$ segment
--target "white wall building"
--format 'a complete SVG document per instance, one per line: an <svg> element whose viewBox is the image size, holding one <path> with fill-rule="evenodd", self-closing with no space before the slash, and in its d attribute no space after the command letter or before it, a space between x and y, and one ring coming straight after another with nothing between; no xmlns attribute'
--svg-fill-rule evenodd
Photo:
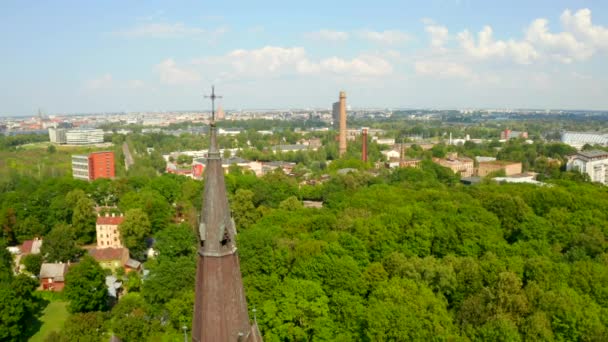
<svg viewBox="0 0 608 342"><path fill-rule="evenodd" d="M72 173L74 178L84 180L89 182L89 157L86 155L72 155Z"/></svg>
<svg viewBox="0 0 608 342"><path fill-rule="evenodd" d="M569 157L566 167L568 171L576 171L588 174L593 182L598 182L608 186L608 152L597 150L591 151L581 151L574 155Z"/></svg>
<svg viewBox="0 0 608 342"><path fill-rule="evenodd" d="M53 143L62 144L66 144L67 142L66 134L67 130L64 128L49 127L48 129L50 142Z"/></svg>
<svg viewBox="0 0 608 342"><path fill-rule="evenodd" d="M99 129L75 129L66 131L66 138L67 144L75 145L79 145L94 144L103 143L104 137L103 130Z"/></svg>
<svg viewBox="0 0 608 342"><path fill-rule="evenodd" d="M561 140L562 142L578 149L582 148L586 144L592 145L592 146L597 144L600 145L608 146L608 134L597 133L591 132L563 132L561 136Z"/></svg>

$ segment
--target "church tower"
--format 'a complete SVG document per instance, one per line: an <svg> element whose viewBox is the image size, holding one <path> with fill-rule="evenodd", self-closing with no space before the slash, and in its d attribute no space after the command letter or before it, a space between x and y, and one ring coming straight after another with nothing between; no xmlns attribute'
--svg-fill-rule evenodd
<svg viewBox="0 0 608 342"><path fill-rule="evenodd" d="M236 228L232 218L227 197L223 170L217 142L214 107L214 102L217 97L212 86L212 93L209 97L212 101L212 117L210 125L210 143L204 176L205 182L203 197L203 204L199 227L199 245L197 265L196 286L192 333L192 341L199 342L245 341L254 342L262 341L261 335L255 322L251 324L249 319L246 300L241 276L239 260L235 238L236 234Z"/></svg>

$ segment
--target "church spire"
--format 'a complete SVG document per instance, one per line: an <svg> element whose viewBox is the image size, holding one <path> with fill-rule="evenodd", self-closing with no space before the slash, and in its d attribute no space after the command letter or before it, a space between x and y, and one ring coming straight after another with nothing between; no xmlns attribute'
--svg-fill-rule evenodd
<svg viewBox="0 0 608 342"><path fill-rule="evenodd" d="M210 144L205 171L205 186L203 196L203 204L199 226L199 246L197 266L195 301L193 321L192 340L197 342L210 341L261 341L261 337L256 323L250 324L240 270L240 267L235 238L236 234L235 224L231 217L220 154L217 144L214 101L217 97L212 86L212 93L209 97L212 101L212 115L210 125Z"/></svg>

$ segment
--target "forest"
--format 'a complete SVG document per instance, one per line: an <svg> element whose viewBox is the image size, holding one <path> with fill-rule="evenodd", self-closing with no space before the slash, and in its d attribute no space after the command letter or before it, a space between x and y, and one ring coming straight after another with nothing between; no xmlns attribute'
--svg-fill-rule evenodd
<svg viewBox="0 0 608 342"><path fill-rule="evenodd" d="M463 341L605 341L608 337L608 259L606 237L608 233L608 189L600 185L556 176L546 186L499 184L487 181L475 186L462 186L451 171L426 161L422 167L372 173L363 169L343 175L329 169L331 179L319 185L303 185L279 171L258 178L234 167L226 177L233 214L238 228L238 249L251 318L255 316L266 341L407 341L430 340ZM182 326L191 327L194 285L196 236L193 230L201 204L202 182L171 175L147 177L137 176L87 183L65 178L38 179L14 175L0 182L0 220L2 245L13 245L35 236L45 236L45 258L80 262L88 267L71 267L66 280L65 300L71 313L61 330L49 335L46 341L102 340L112 333L126 341L171 340L183 338ZM92 242L91 215L93 205L116 206L135 222L133 233L154 237L159 256L146 261L144 255L133 253L151 273L142 280L136 275L116 274L124 279L127 294L116 304L109 307L105 297L77 292L78 284L96 283L104 273L91 258L84 257L80 245ZM8 273L10 258L1 247L0 302L0 340L20 341L45 304L28 277ZM323 200L323 209L304 208L301 200ZM344 164L359 165L354 161L339 161ZM31 261L28 269L40 264Z"/></svg>

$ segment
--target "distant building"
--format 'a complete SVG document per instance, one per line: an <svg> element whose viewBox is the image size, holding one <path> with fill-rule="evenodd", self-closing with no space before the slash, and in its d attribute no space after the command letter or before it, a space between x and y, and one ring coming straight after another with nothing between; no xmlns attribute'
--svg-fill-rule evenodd
<svg viewBox="0 0 608 342"><path fill-rule="evenodd" d="M103 152L94 152L88 155L72 155L72 173L74 178L91 181L101 178L115 178L114 152L110 151L105 151Z"/></svg>
<svg viewBox="0 0 608 342"><path fill-rule="evenodd" d="M285 145L279 145L272 147L273 154L274 153L281 152L289 152L306 151L310 150L315 151L318 149L308 145L294 144L287 144Z"/></svg>
<svg viewBox="0 0 608 342"><path fill-rule="evenodd" d="M78 179L89 181L89 160L87 155L72 155L72 172L73 178Z"/></svg>
<svg viewBox="0 0 608 342"><path fill-rule="evenodd" d="M381 151L381 154L385 156L388 160L392 160L393 159L398 158L401 156L401 152L393 149L394 150L389 150Z"/></svg>
<svg viewBox="0 0 608 342"><path fill-rule="evenodd" d="M528 138L528 134L527 132L513 131L509 129L505 129L505 130L501 132L500 137L501 140L506 140L522 138L526 139Z"/></svg>
<svg viewBox="0 0 608 342"><path fill-rule="evenodd" d="M592 182L598 182L608 186L608 152L597 150L591 151L582 151L578 152L574 155L568 157L568 161L566 167L567 171L576 171L588 174Z"/></svg>
<svg viewBox="0 0 608 342"><path fill-rule="evenodd" d="M458 174L462 177L471 177L474 173L474 164L473 159L466 157L458 157L458 154L454 152L448 154L447 158L443 159L439 158L433 158L434 162L444 167L450 168L454 173Z"/></svg>
<svg viewBox="0 0 608 342"><path fill-rule="evenodd" d="M485 162L489 162L498 160L494 157L480 156L476 156L475 159L478 163Z"/></svg>
<svg viewBox="0 0 608 342"><path fill-rule="evenodd" d="M110 248L123 248L120 237L120 232L118 226L125 220L121 213L121 215L117 216L114 214L107 214L104 216L98 216L96 222L97 249Z"/></svg>
<svg viewBox="0 0 608 342"><path fill-rule="evenodd" d="M561 139L562 143L567 144L580 150L586 144L592 145L597 145L608 146L608 134L604 133L586 132L562 132Z"/></svg>
<svg viewBox="0 0 608 342"><path fill-rule="evenodd" d="M522 162L516 162L502 161L496 160L494 161L485 161L479 162L477 172L478 177L484 177L491 173L500 171L504 171L505 176L510 176L522 173Z"/></svg>
<svg viewBox="0 0 608 342"><path fill-rule="evenodd" d="M296 166L296 163L280 161L273 161L271 162L263 163L262 168L262 174L265 174L273 171L278 168L282 169L285 174L290 174L295 166Z"/></svg>
<svg viewBox="0 0 608 342"><path fill-rule="evenodd" d="M67 137L66 135L67 129L63 128L49 127L48 129L50 142L52 143L61 144L66 144L67 142Z"/></svg>
<svg viewBox="0 0 608 342"><path fill-rule="evenodd" d="M40 286L42 290L57 291L62 291L64 287L65 276L68 270L68 264L60 263L42 263L40 271Z"/></svg>
<svg viewBox="0 0 608 342"><path fill-rule="evenodd" d="M72 145L82 145L103 143L104 137L103 130L99 129L74 129L66 131L66 143Z"/></svg>
<svg viewBox="0 0 608 342"><path fill-rule="evenodd" d="M391 146L395 144L395 139L393 138L378 138L374 140L377 142L375 143L382 145L387 145Z"/></svg>
<svg viewBox="0 0 608 342"><path fill-rule="evenodd" d="M504 177L496 177L491 179L495 181L501 183L516 183L523 184L521 183L530 184L541 186L551 186L549 184L535 180L536 174L530 173L523 173L525 174L520 174Z"/></svg>
<svg viewBox="0 0 608 342"><path fill-rule="evenodd" d="M409 159L405 158L405 159L399 161L399 167L405 168L408 167L412 167L416 168L420 167L420 163L422 162L422 159Z"/></svg>

